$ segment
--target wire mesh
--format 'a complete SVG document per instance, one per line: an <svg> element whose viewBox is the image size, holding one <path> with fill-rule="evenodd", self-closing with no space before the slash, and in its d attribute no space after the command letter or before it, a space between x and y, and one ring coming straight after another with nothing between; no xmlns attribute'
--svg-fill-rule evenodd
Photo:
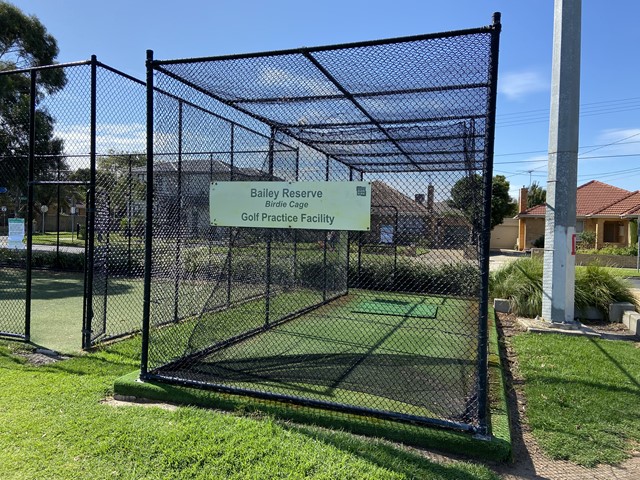
<svg viewBox="0 0 640 480"><path fill-rule="evenodd" d="M205 59L150 62L155 84L152 125L154 133L152 235L147 237L152 257L149 275L149 326L144 377L330 409L483 432L483 379L485 375L486 297L487 213L490 206L490 160L495 89L496 26L472 31L356 45ZM369 231L210 227L207 188L212 181L370 181L371 223Z"/></svg>
<svg viewBox="0 0 640 480"><path fill-rule="evenodd" d="M100 64L96 70L96 126L95 197L94 250L92 258L92 321L90 327L90 341L93 346L102 341L139 331L141 327L144 259L144 227L146 188L144 180L146 163L145 84Z"/></svg>
<svg viewBox="0 0 640 480"><path fill-rule="evenodd" d="M143 225L145 209L145 185L136 169L146 164L145 147L145 85L98 62L79 63L16 71L0 72L2 91L0 143L0 206L4 206L0 234L0 263L3 271L0 298L4 312L0 321L0 331L28 337L32 308L41 310L44 306L31 300L53 296L65 300L69 311L64 315L76 318L78 347L81 343L81 321L84 317L86 329L93 329L83 346L87 347L107 338L139 330L141 325ZM10 247L7 234L9 219L23 219L26 240L14 242ZM66 273L50 277L50 282L30 283L30 271L35 268L50 269ZM47 320L59 324L62 330L71 320L60 317ZM30 84L33 76L35 109L32 117L30 108L32 93ZM33 135L30 139L30 123L33 119ZM87 251L90 238L96 240ZM114 303L108 310L107 300Z"/></svg>

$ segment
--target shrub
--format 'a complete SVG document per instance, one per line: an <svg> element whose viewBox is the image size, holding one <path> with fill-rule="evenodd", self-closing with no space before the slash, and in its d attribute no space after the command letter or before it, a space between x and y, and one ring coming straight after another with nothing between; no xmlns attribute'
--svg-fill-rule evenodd
<svg viewBox="0 0 640 480"><path fill-rule="evenodd" d="M536 248L544 248L545 242L545 237L546 236L542 235L532 242L532 246Z"/></svg>
<svg viewBox="0 0 640 480"><path fill-rule="evenodd" d="M579 249L587 249L594 248L595 244L596 237L596 233L592 231L582 231L579 235L581 242L577 244Z"/></svg>
<svg viewBox="0 0 640 480"><path fill-rule="evenodd" d="M108 255L107 259L109 271L113 273L126 273L130 275L135 272L142 276L144 269L144 246L139 244L133 244L130 251L127 244L111 244L107 247L104 245L96 246L96 251L95 256L97 257L101 251L104 255Z"/></svg>
<svg viewBox="0 0 640 480"><path fill-rule="evenodd" d="M635 246L622 247L612 246L605 246L596 252L599 254L606 255L636 256L637 256L637 247Z"/></svg>
<svg viewBox="0 0 640 480"><path fill-rule="evenodd" d="M358 265L353 261L349 267L349 286L353 288L361 288L384 291L398 291L449 295L474 296L479 293L480 278L479 267L468 263L463 263L436 265L419 263L408 260L399 259L394 269L393 258L382 257L373 262L363 262L358 273Z"/></svg>
<svg viewBox="0 0 640 480"><path fill-rule="evenodd" d="M347 285L345 266L337 264L327 263L326 270L323 270L323 262L321 261L308 261L302 262L298 265L297 274L297 281L299 286L322 290L325 286L325 281L327 290L332 291L342 291L346 289Z"/></svg>
<svg viewBox="0 0 640 480"><path fill-rule="evenodd" d="M543 262L541 258L529 258L517 260L505 266L491 275L490 288L492 298L504 298L509 300L513 312L518 315L532 318L542 314L542 294ZM609 304L613 302L624 302L637 303L626 281L611 274L606 268L596 265L576 268L575 293L575 310L582 310L592 306L598 309L607 319Z"/></svg>
<svg viewBox="0 0 640 480"><path fill-rule="evenodd" d="M44 251L34 250L32 254L31 264L33 268L42 269L50 269L68 271L83 271L84 267L84 253L73 253L59 252L57 255L55 251ZM18 250L0 249L0 264L7 266L25 268L26 266L26 250Z"/></svg>
<svg viewBox="0 0 640 480"><path fill-rule="evenodd" d="M504 298L510 301L511 310L518 315L532 318L541 314L542 306L542 288L543 262L541 258L523 258L515 261L492 273L490 280L490 290L492 298Z"/></svg>
<svg viewBox="0 0 640 480"><path fill-rule="evenodd" d="M621 278L613 275L604 267L597 265L590 265L576 269L575 305L577 309L585 309L586 307L593 306L603 314L604 318L608 318L608 312L609 304L615 302L628 302L633 304L637 304L635 298L631 292L628 282Z"/></svg>

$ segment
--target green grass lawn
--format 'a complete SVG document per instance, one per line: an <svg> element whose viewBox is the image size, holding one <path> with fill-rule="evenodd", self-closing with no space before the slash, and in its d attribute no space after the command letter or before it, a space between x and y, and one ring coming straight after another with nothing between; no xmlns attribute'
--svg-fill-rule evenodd
<svg viewBox="0 0 640 480"><path fill-rule="evenodd" d="M18 343L0 343L0 453L0 478L13 479L51 478L62 479L120 478L125 479L182 479L307 478L330 479L344 478L371 479L498 479L486 467L463 462L434 463L396 444L313 427L278 421L267 415L241 415L183 406L174 411L140 407L114 407L101 403L111 392L114 379L138 367L141 340L134 338L96 352L46 366L31 366L15 355Z"/></svg>
<svg viewBox="0 0 640 480"><path fill-rule="evenodd" d="M558 335L523 334L514 338L513 343L517 353L521 372L525 379L525 392L527 400L527 415L533 434L545 452L554 459L566 459L589 467L601 463L621 463L640 442L640 348L632 342L601 340L582 337L577 338Z"/></svg>
<svg viewBox="0 0 640 480"><path fill-rule="evenodd" d="M640 271L634 268L621 268L609 267L605 267L605 269L615 276L630 278L635 277L640 277Z"/></svg>
<svg viewBox="0 0 640 480"><path fill-rule="evenodd" d="M78 239L77 235L70 232L59 232L59 244L62 246L71 246L84 247L85 241L84 239ZM33 244L46 245L58 245L58 234L55 232L48 232L43 234L34 234L32 237Z"/></svg>

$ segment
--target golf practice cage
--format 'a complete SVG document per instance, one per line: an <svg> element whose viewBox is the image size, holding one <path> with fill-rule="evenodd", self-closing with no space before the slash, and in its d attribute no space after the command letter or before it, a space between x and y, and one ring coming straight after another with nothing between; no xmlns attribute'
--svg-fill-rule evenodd
<svg viewBox="0 0 640 480"><path fill-rule="evenodd" d="M140 378L203 388L413 424L429 425L487 434L487 352L488 268L492 163L500 21L497 13L490 27L344 45L197 59L155 60L150 50L147 55L147 216L142 366ZM327 191L353 192L354 198L318 214L305 210ZM228 213L248 205L242 193L220 196L219 191L247 193L261 208L243 210L242 222L218 221ZM355 227L365 199L367 227ZM354 228L331 228L340 221L354 221ZM311 223L308 229L295 222L302 218ZM267 224L278 217L285 225Z"/></svg>

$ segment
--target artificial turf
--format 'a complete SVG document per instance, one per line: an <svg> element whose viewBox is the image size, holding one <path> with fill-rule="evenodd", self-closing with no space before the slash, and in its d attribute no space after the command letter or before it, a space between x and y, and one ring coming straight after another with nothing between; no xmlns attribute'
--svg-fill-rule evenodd
<svg viewBox="0 0 640 480"><path fill-rule="evenodd" d="M310 400L431 418L439 418L465 423L473 419L475 380L477 376L476 348L478 307L475 302L458 299L354 290L290 321L264 329L265 301L261 299L219 312L202 316L197 320L154 330L150 334L150 370L161 376L207 382L250 392L267 392ZM358 312L356 307L374 299L389 303L430 301L437 304L437 317ZM281 292L272 302L271 309L294 311L318 301L317 292L303 291ZM254 334L229 344L226 340L254 328ZM217 343L225 348L214 348Z"/></svg>
<svg viewBox="0 0 640 480"><path fill-rule="evenodd" d="M46 271L33 269L32 274L30 337L31 342L42 347L64 353L79 352L82 347L84 279L83 273ZM96 335L104 328L104 334L108 336L140 330L142 315L142 296L143 286L142 279L112 278L105 281L97 281L94 290L94 322L93 329ZM24 334L25 324L24 318L26 305L26 271L21 269L5 268L0 271L0 304L3 314L0 320L0 330Z"/></svg>
<svg viewBox="0 0 640 480"><path fill-rule="evenodd" d="M389 315L405 317L435 318L437 313L437 306L422 302L414 302L394 301L376 299L363 301L356 305L352 311L356 313L368 313L380 315Z"/></svg>

